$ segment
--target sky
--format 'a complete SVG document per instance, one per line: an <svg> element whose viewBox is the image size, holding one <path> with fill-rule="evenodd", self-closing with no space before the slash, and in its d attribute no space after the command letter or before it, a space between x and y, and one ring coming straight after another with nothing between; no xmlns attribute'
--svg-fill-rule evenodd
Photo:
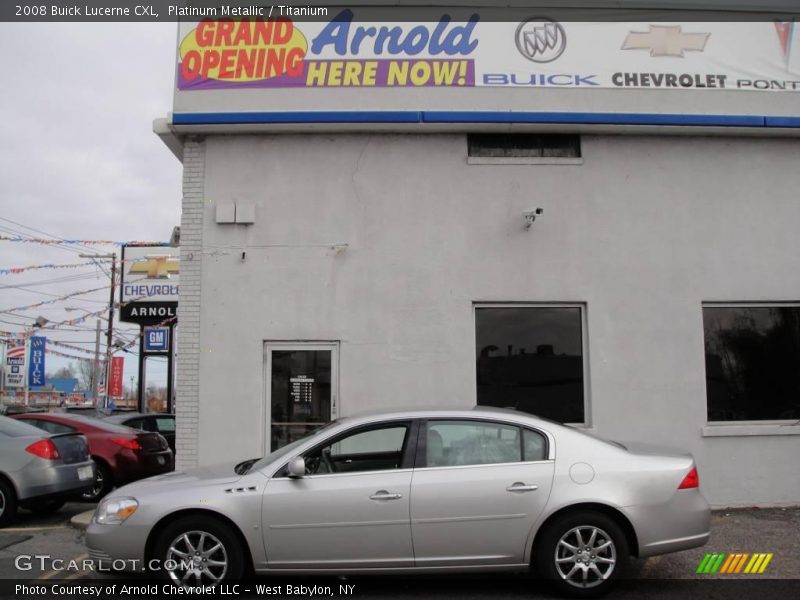
<svg viewBox="0 0 800 600"><path fill-rule="evenodd" d="M19 24L0 23L0 56L3 66L3 83L0 92L0 230L0 236L13 235L89 240L168 240L173 227L180 224L181 164L152 131L152 119L166 116L171 109L177 27L176 23L86 24L31 23ZM94 265L79 268L34 270L20 274L0 275L0 331L22 332L40 315L55 323L102 309L108 302L108 289L28 310L8 312L12 309L87 289L109 286L109 277ZM120 252L117 246L48 246L0 241L0 269L38 265L88 262L77 255L82 252ZM81 324L47 331L47 338L94 349L95 317ZM138 326L115 323L115 335L129 340L138 333ZM125 386L137 372L136 355L125 354ZM54 371L71 361L48 354L47 371ZM101 351L105 351L105 322ZM60 349L77 356L83 353Z"/></svg>

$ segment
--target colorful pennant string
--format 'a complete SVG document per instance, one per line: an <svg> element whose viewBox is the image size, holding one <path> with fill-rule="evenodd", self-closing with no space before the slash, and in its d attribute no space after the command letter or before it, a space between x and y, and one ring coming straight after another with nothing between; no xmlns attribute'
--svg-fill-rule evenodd
<svg viewBox="0 0 800 600"><path fill-rule="evenodd" d="M60 245L64 244L77 245L107 245L122 246L126 245L133 246L169 246L169 242L135 241L94 240L78 240L39 238L27 238L16 236L0 236L0 241L18 242L25 243L35 243L45 245Z"/></svg>

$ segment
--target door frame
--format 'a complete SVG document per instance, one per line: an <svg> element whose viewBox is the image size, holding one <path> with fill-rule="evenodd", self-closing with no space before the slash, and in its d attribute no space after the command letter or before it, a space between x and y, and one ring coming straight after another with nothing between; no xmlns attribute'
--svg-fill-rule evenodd
<svg viewBox="0 0 800 600"><path fill-rule="evenodd" d="M339 414L339 364L340 342L327 340L318 341L314 340L264 340L263 345L263 386L262 421L263 425L262 434L262 455L265 456L272 451L270 447L272 418L271 417L271 386L272 350L313 350L322 351L327 350L331 351L331 410L330 421L336 420Z"/></svg>

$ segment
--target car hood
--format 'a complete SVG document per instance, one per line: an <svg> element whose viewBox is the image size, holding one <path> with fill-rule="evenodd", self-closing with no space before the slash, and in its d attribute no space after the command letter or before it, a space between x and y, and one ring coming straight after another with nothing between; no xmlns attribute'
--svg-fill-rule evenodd
<svg viewBox="0 0 800 600"><path fill-rule="evenodd" d="M186 486L196 484L224 484L236 482L243 477L233 470L238 462L230 462L221 464L170 472L166 474L150 477L127 485L114 492L115 497L122 490L124 494L166 485L171 487L177 485Z"/></svg>

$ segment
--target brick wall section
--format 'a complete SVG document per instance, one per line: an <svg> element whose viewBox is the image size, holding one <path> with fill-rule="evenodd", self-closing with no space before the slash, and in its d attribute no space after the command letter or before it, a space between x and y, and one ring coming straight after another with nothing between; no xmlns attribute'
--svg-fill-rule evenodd
<svg viewBox="0 0 800 600"><path fill-rule="evenodd" d="M205 145L202 139L189 138L185 141L183 161L183 192L181 225L180 286L178 313L180 348L177 359L176 378L176 468L190 468L198 465L199 374L200 354L200 312L205 163Z"/></svg>

